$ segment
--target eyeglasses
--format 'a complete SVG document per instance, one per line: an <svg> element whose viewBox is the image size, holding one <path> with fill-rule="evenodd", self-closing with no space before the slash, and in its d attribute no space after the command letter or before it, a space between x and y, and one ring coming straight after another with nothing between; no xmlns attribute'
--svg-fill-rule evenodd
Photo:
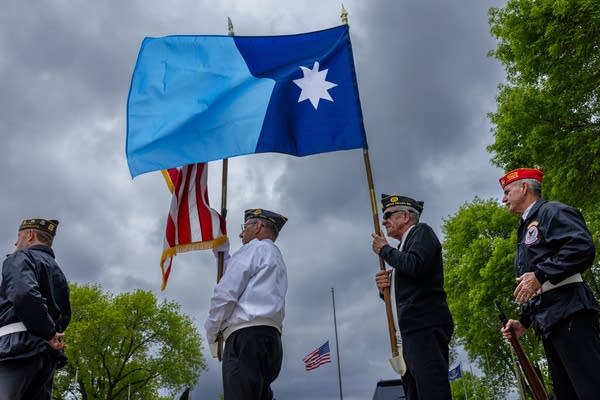
<svg viewBox="0 0 600 400"><path fill-rule="evenodd" d="M388 220L393 214L403 211L401 210L397 210L393 211L388 211L383 214L383 220Z"/></svg>
<svg viewBox="0 0 600 400"><path fill-rule="evenodd" d="M242 224L241 225L241 230L242 232L245 231L246 227L250 225L256 224L258 222L256 221L252 222L250 222Z"/></svg>

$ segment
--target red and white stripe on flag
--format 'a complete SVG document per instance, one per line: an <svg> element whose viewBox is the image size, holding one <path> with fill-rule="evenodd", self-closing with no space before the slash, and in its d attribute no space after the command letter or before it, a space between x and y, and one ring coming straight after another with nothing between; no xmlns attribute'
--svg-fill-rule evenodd
<svg viewBox="0 0 600 400"><path fill-rule="evenodd" d="M173 168L162 172L168 186L173 195L167 220L163 251L161 257L162 284L161 290L165 289L171 270L173 257L179 253L194 250L199 250L216 248L225 243L227 239L225 221L218 212L210 208L207 187L207 162L187 165L181 168Z"/></svg>
<svg viewBox="0 0 600 400"><path fill-rule="evenodd" d="M315 369L324 364L331 362L331 359L329 345L328 341L323 344L323 345L306 355L302 360L305 364L305 370L308 371Z"/></svg>

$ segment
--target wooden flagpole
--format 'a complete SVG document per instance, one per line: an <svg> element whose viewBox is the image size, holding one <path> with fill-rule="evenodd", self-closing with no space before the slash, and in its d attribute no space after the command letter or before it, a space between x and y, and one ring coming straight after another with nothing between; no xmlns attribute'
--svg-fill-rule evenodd
<svg viewBox="0 0 600 400"><path fill-rule="evenodd" d="M380 229L376 198L372 174L369 156L368 149L363 149L363 153L365 166L367 177L370 196L375 233L381 236L381 229ZM385 306L392 357L396 357L399 356L396 333L394 324L390 294L390 288L388 287L383 290L383 297ZM379 262L380 270L385 271L385 264L383 258L379 256Z"/></svg>
<svg viewBox="0 0 600 400"><path fill-rule="evenodd" d="M222 159L222 174L221 197L221 215L224 220L226 220L227 212L227 192L228 170L228 159ZM217 259L217 282L218 284L223 275L224 265L224 252L218 252ZM220 332L217 338L217 356L219 361L222 361L223 338ZM228 36L234 36L233 25L231 19L227 16L228 26Z"/></svg>
<svg viewBox="0 0 600 400"><path fill-rule="evenodd" d="M366 173L368 182L368 186L371 204L373 220L375 232L377 235L381 235L381 231L379 223L379 219L377 209L377 204L370 161L369 156L368 149L363 149L363 154ZM393 317L392 307L390 297L390 287L383 289L383 297L385 306L392 357L398 357L399 353L396 334ZM343 24L348 24L348 14L342 3L341 19ZM385 271L385 264L382 257L378 257L379 261L380 270Z"/></svg>

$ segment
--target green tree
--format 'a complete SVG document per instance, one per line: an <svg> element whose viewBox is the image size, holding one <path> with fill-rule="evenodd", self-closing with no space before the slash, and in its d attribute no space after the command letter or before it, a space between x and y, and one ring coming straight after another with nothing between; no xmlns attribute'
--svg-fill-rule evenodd
<svg viewBox="0 0 600 400"><path fill-rule="evenodd" d="M69 363L62 369L58 370L53 395L53 399L85 399L112 400L139 399L149 400L160 399L171 399L179 392L197 383L200 371L207 369L201 351L201 338L190 318L182 314L178 304L166 300L160 303L151 292L140 290L115 296L101 290L99 286L71 284L72 320L65 334Z"/></svg>
<svg viewBox="0 0 600 400"><path fill-rule="evenodd" d="M502 398L514 384L514 372L512 365L510 347L504 340L500 332L500 326L495 301L500 301L504 306L506 314L513 318L518 318L518 307L514 302L513 292L515 287L514 260L518 217L512 215L494 199L484 200L477 198L472 202L462 205L455 215L444 221L443 228L445 239L443 244L445 275L445 286L448 296L448 301L455 323L455 340L464 347L470 359L476 361L485 374L486 383L494 388L495 398ZM535 335L530 332L520 339L525 350L533 361L543 361L543 350Z"/></svg>
<svg viewBox="0 0 600 400"><path fill-rule="evenodd" d="M544 191L546 197L563 201L584 210L592 231L597 234L600 230L600 135L600 8L597 0L509 0L504 8L490 8L489 19L492 34L498 39L497 48L490 53L504 65L507 75L505 84L500 85L496 112L490 114L496 141L487 149L494 154L493 163L506 169L527 166L538 166L545 170Z"/></svg>
<svg viewBox="0 0 600 400"><path fill-rule="evenodd" d="M492 400L501 397L497 397L498 393L491 383L484 377L478 377L474 374L464 370L461 377L451 382L452 396L453 400L466 400L470 399L485 400Z"/></svg>

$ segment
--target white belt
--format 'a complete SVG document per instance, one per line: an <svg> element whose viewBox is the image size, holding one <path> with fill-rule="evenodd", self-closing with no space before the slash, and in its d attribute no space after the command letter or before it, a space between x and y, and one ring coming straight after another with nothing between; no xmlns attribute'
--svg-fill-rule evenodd
<svg viewBox="0 0 600 400"><path fill-rule="evenodd" d="M21 322L16 322L18 323L13 323L0 327L0 337L10 334L18 332L28 331L25 325Z"/></svg>
<svg viewBox="0 0 600 400"><path fill-rule="evenodd" d="M270 319L266 318L257 318L252 321L246 322L231 326L227 327L223 332L224 341L234 332L240 329L249 327L258 326L270 326L276 328L281 335L282 330L281 326L274 321Z"/></svg>
<svg viewBox="0 0 600 400"><path fill-rule="evenodd" d="M580 282L584 282L580 273L579 273L572 275L561 281L556 284L553 284L548 281L544 282L542 285L542 287L538 290L538 294L540 294L554 289L558 287L568 284Z"/></svg>

